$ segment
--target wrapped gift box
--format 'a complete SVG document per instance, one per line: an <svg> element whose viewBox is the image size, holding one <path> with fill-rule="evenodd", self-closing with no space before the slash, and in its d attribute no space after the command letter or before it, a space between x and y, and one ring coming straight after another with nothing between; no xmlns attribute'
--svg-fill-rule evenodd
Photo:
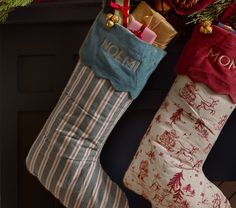
<svg viewBox="0 0 236 208"><path fill-rule="evenodd" d="M114 13L119 16L119 20L118 24L123 25L125 27L127 27L129 14L130 6L130 0L115 0L110 2L110 6L115 10Z"/></svg>
<svg viewBox="0 0 236 208"><path fill-rule="evenodd" d="M135 19L131 14L130 16L128 25L128 29L132 32L138 37L144 41L148 43L153 44L153 43L157 37L156 33L151 30L147 27L142 24L136 20Z"/></svg>
<svg viewBox="0 0 236 208"><path fill-rule="evenodd" d="M152 9L146 2L142 1L136 8L133 12L132 14L136 20L147 26L147 27L153 31L157 34L157 38L155 40L153 44L158 47L162 49L165 49L169 42L175 37L177 33L175 29L170 25L164 17L157 12Z"/></svg>

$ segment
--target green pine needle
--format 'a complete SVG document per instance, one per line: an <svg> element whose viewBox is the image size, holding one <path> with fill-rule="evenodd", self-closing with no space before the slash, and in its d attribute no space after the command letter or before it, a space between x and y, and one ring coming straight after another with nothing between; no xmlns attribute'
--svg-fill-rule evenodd
<svg viewBox="0 0 236 208"><path fill-rule="evenodd" d="M11 12L15 7L24 6L25 6L31 3L33 1L31 0L0 0L0 23L6 22L4 21L7 19L9 12Z"/></svg>
<svg viewBox="0 0 236 208"><path fill-rule="evenodd" d="M223 12L232 1L233 0L218 0L216 1L204 9L196 12L188 16L188 18L193 19L185 24L190 24L192 23L197 24L195 23L207 21L213 22L213 21L218 19L219 15Z"/></svg>

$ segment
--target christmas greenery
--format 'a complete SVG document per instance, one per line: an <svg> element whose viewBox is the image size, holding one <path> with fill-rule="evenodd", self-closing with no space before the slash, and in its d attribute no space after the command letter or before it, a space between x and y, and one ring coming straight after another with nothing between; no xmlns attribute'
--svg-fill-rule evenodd
<svg viewBox="0 0 236 208"><path fill-rule="evenodd" d="M0 23L3 23L6 19L8 15L8 13L14 9L16 7L22 6L26 6L28 4L32 2L32 0L0 0Z"/></svg>
<svg viewBox="0 0 236 208"><path fill-rule="evenodd" d="M188 16L191 20L186 24L192 23L205 22L205 21L212 22L215 20L217 20L220 15L227 7L230 3L235 2L231 0L218 0L216 1L204 9L196 12Z"/></svg>

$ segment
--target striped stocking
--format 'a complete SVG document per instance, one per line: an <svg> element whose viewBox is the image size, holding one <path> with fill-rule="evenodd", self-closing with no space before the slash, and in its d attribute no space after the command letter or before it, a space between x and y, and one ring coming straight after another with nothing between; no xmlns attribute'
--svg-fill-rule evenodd
<svg viewBox="0 0 236 208"><path fill-rule="evenodd" d="M37 177L42 184L57 198L67 207L72 208L127 208L128 204L126 196L121 190L109 177L102 169L99 158L102 148L108 136L119 119L131 103L134 98L138 95L143 88L148 78L165 54L165 52L136 38L134 35L121 26L117 25L113 28L109 29L106 28L105 15L100 13L92 27L80 51L80 60L57 104L32 147L27 158L27 166L30 172Z"/></svg>
<svg viewBox="0 0 236 208"><path fill-rule="evenodd" d="M30 151L27 160L27 165L30 172L37 176L42 184L57 198L67 207L110 207L128 207L127 199L118 186L110 180L109 176L102 170L99 160L99 155L102 147L105 141L115 124L132 101L127 92L117 92L107 80L96 77L91 69L79 63L58 103Z"/></svg>

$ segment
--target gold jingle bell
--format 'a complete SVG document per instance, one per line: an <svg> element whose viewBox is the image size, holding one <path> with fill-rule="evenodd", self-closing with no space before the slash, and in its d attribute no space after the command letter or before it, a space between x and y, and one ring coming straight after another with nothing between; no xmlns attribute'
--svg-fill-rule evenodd
<svg viewBox="0 0 236 208"><path fill-rule="evenodd" d="M115 24L112 20L108 20L106 23L106 25L108 28L112 28Z"/></svg>
<svg viewBox="0 0 236 208"><path fill-rule="evenodd" d="M109 14L106 14L106 25L108 28L112 28L115 24L119 22L119 16L111 13L107 13Z"/></svg>
<svg viewBox="0 0 236 208"><path fill-rule="evenodd" d="M106 13L106 19L107 21L111 19L113 16L113 14L112 13L108 13L107 15Z"/></svg>
<svg viewBox="0 0 236 208"><path fill-rule="evenodd" d="M211 26L203 27L202 25L200 28L200 32L206 34L212 34L213 30Z"/></svg>
<svg viewBox="0 0 236 208"><path fill-rule="evenodd" d="M119 16L115 14L111 17L111 19L115 24L119 22Z"/></svg>
<svg viewBox="0 0 236 208"><path fill-rule="evenodd" d="M212 24L212 22L208 20L207 20L203 22L201 22L201 25L205 27L213 25Z"/></svg>
<svg viewBox="0 0 236 208"><path fill-rule="evenodd" d="M213 30L212 25L211 27L212 23L213 22L206 20L208 21L201 22L200 31L201 33L208 34L212 34Z"/></svg>

